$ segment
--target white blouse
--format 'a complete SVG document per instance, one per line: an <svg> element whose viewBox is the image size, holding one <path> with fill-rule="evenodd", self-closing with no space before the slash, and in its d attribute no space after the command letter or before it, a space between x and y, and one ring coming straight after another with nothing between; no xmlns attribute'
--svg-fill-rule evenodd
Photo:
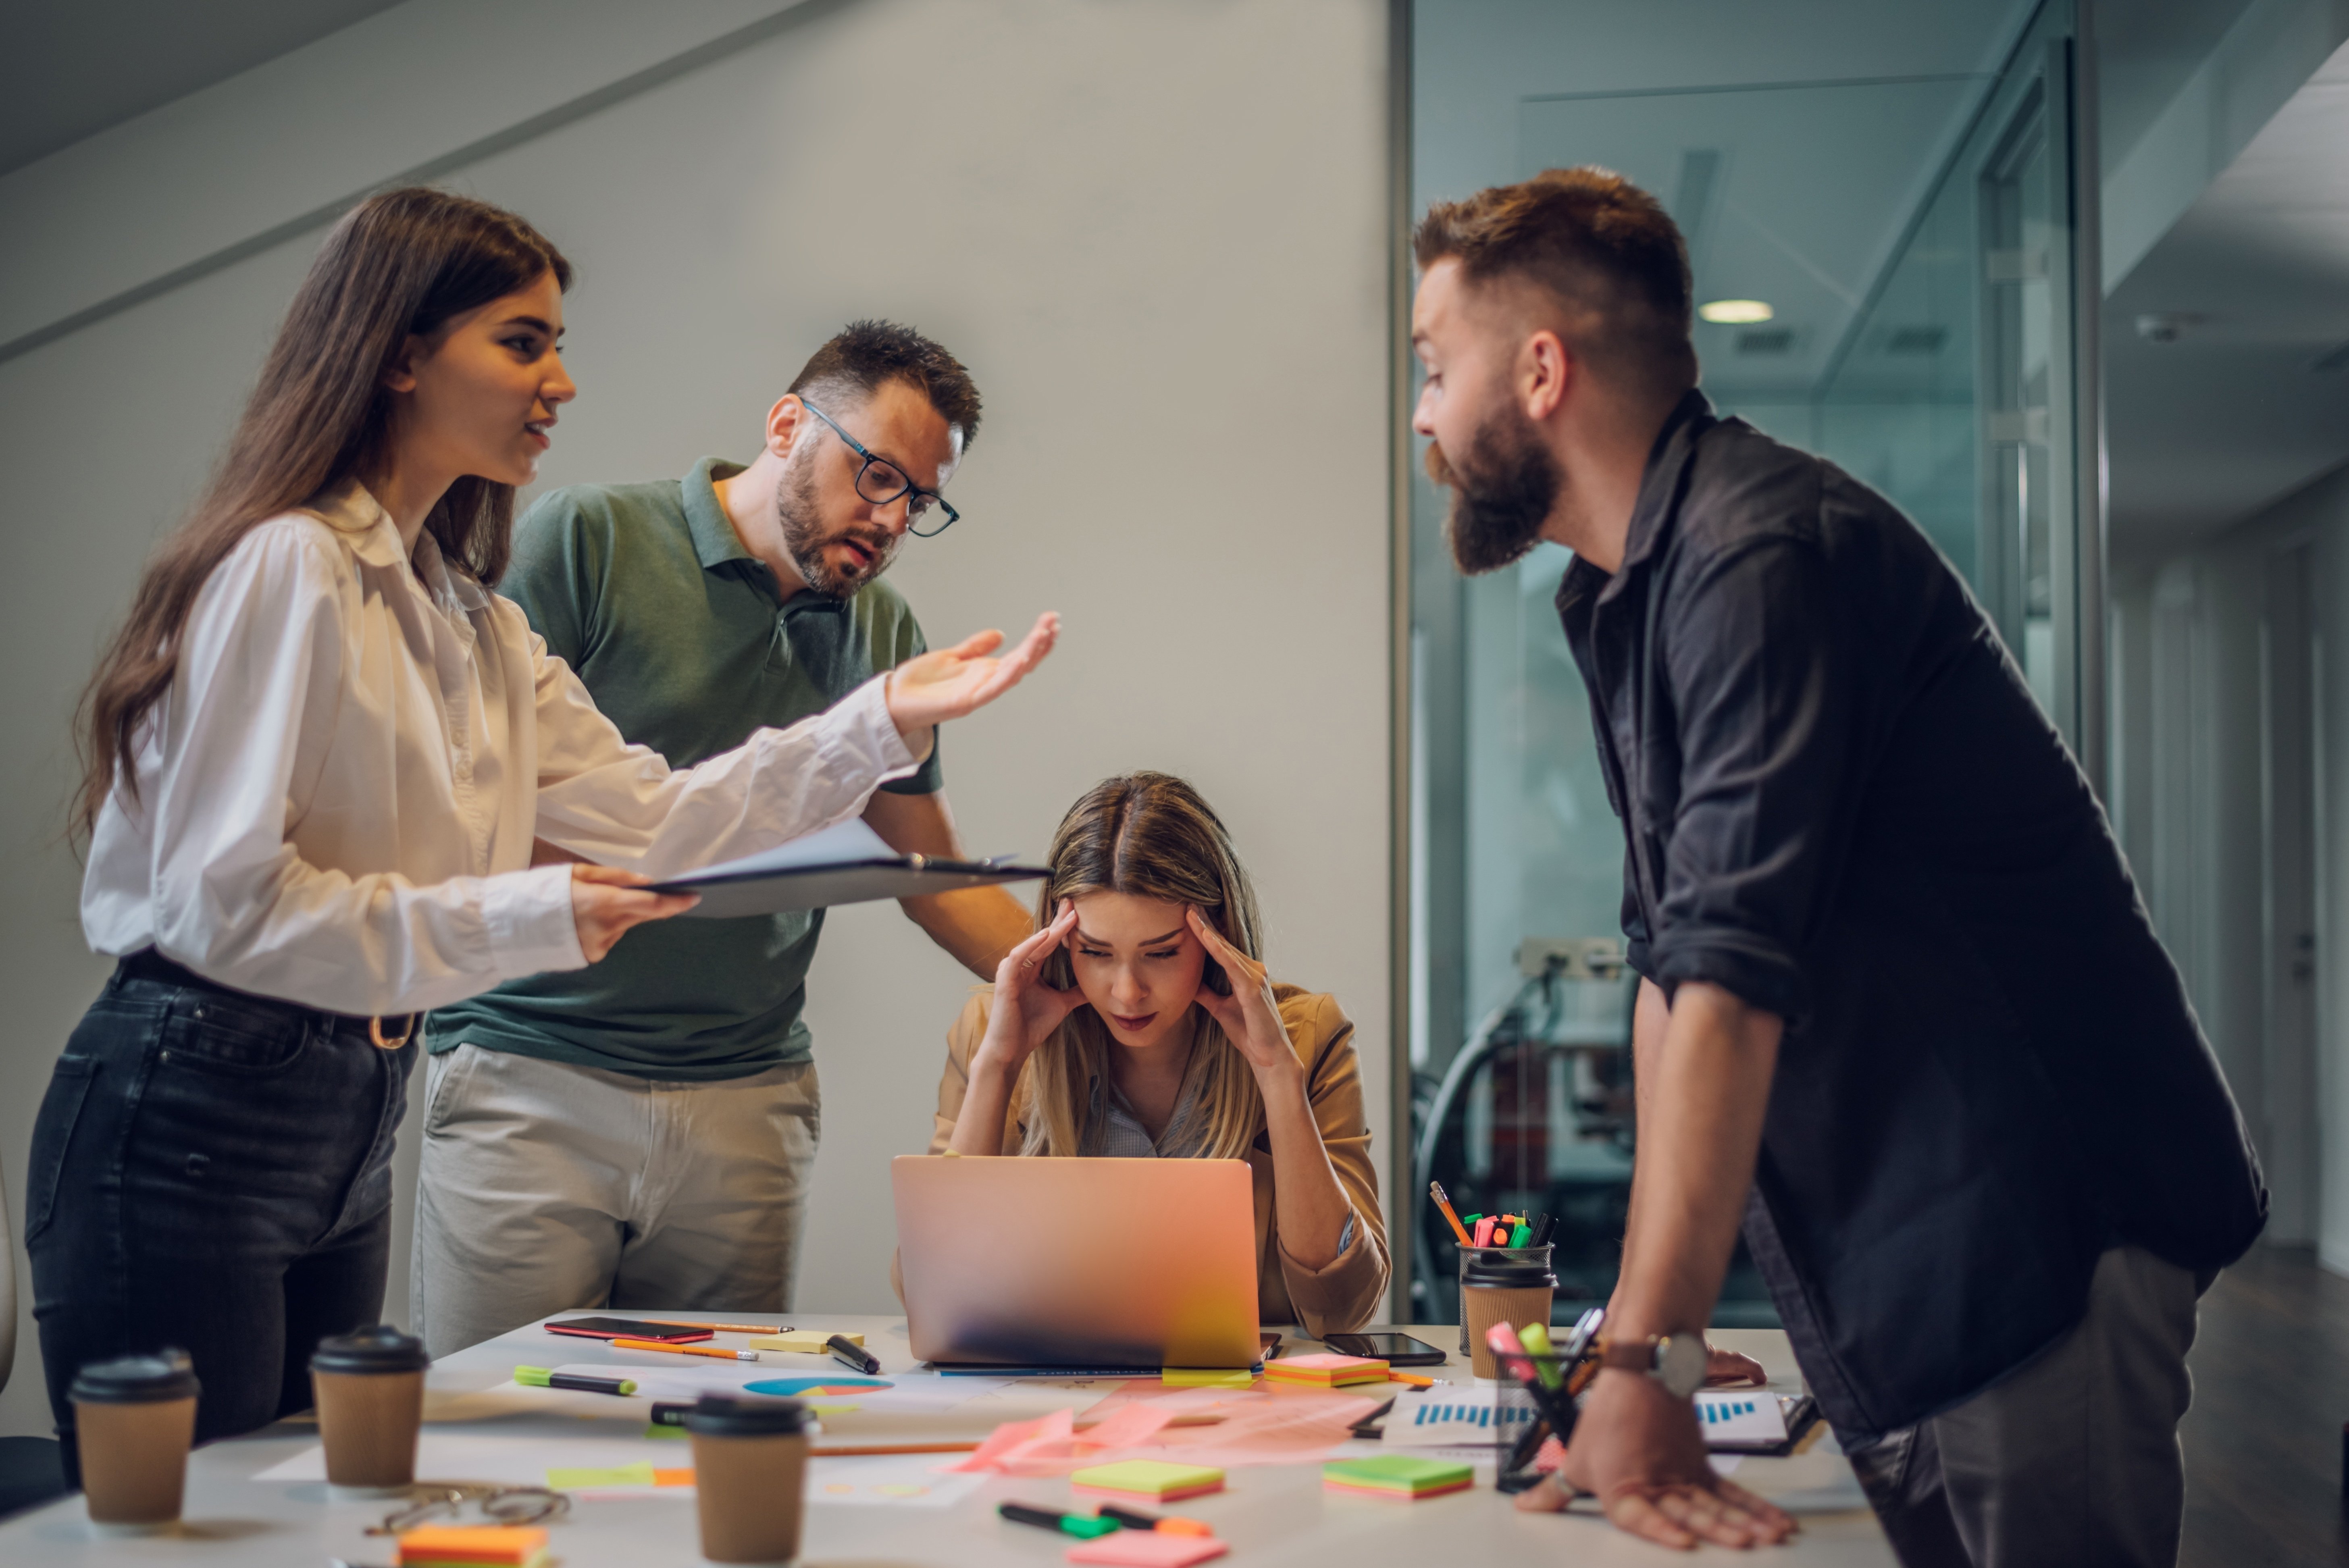
<svg viewBox="0 0 2349 1568"><path fill-rule="evenodd" d="M740 748L683 770L622 738L563 660L550 656L517 606L449 568L428 533L409 562L391 518L354 484L306 509L258 524L214 570L191 607L171 689L150 714L135 748L136 798L119 779L95 826L80 906L87 938L98 952L120 956L149 946L221 985L345 1014L388 1016L448 1004L530 973L582 966L566 864L529 869L535 837L591 861L660 877L770 847L859 812L875 786L917 766L887 712L881 677L789 730L760 729Z"/></svg>

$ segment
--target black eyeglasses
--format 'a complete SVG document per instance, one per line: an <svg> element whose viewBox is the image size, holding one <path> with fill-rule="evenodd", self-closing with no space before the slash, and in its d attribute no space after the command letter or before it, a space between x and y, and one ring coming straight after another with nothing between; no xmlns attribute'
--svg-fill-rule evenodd
<svg viewBox="0 0 2349 1568"><path fill-rule="evenodd" d="M823 411L802 399L802 406L831 429L863 462L854 480L858 495L878 506L906 497L908 531L917 537L935 537L958 520L958 512L937 493L915 485L897 465L871 452ZM919 525L935 506L945 520L926 530Z"/></svg>

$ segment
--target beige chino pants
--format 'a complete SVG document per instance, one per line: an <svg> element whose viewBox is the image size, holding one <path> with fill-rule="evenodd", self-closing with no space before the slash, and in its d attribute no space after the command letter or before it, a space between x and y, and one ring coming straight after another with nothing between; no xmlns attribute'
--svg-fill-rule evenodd
<svg viewBox="0 0 2349 1568"><path fill-rule="evenodd" d="M788 1311L820 1126L820 1098L813 1063L785 1065L746 1078L715 1081L656 1080L464 1046L429 1059L411 1282L413 1326L436 1357L556 1313L578 1309L679 1309L768 1314Z"/></svg>

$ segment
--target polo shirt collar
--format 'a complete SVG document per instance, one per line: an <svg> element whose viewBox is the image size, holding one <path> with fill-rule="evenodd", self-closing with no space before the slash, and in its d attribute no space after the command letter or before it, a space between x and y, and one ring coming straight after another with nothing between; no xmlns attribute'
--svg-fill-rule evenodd
<svg viewBox="0 0 2349 1568"><path fill-rule="evenodd" d="M761 583L773 590L772 573L744 547L714 489L716 482L744 471L745 466L715 458L702 458L682 479L683 504L697 558L705 571L717 570L735 562L747 562ZM802 589L782 603L786 615L823 613L846 614L848 602L812 589Z"/></svg>
<svg viewBox="0 0 2349 1568"><path fill-rule="evenodd" d="M742 472L745 466L706 456L698 460L682 480L683 503L697 557L705 570L715 569L731 561L756 562L756 558L743 546L717 495L714 483Z"/></svg>

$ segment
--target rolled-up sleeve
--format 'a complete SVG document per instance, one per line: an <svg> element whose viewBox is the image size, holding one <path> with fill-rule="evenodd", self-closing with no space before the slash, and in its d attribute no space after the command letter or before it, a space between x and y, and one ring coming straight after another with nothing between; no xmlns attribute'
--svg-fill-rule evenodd
<svg viewBox="0 0 2349 1568"><path fill-rule="evenodd" d="M1833 603L1820 551L1800 537L1770 536L1723 558L1672 594L1664 608L1666 663L1681 768L1678 810L1666 837L1664 885L1647 943L1650 971L1667 988L1690 979L1713 983L1793 1024L1808 1011L1810 981L1803 961L1840 872L1852 835L1855 682L1838 618L1851 611Z"/></svg>

